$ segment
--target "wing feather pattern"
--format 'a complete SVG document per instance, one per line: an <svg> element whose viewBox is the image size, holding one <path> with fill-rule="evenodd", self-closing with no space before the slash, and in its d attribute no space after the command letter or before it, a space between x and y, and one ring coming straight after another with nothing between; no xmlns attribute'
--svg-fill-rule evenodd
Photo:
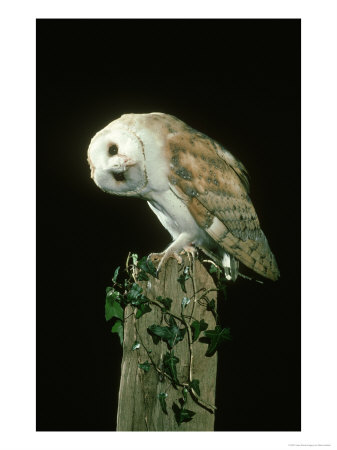
<svg viewBox="0 0 337 450"><path fill-rule="evenodd" d="M279 277L279 272L275 258L270 249L266 238L260 227L259 221L252 203L248 195L249 187L246 168L214 140L184 124L184 129L176 133L170 134L167 141L167 154L170 164L169 180L172 188L185 202L195 220L208 234L215 241L227 252L232 255L248 267L263 276L275 280Z"/></svg>

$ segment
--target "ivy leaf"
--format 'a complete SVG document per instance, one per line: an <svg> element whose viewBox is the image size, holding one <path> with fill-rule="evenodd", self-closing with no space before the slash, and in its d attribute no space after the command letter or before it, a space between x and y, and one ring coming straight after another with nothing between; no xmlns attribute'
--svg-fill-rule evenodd
<svg viewBox="0 0 337 450"><path fill-rule="evenodd" d="M151 335L154 335L166 341L172 337L172 335L169 329L169 327L164 327L157 325L154 324L148 327L148 329Z"/></svg>
<svg viewBox="0 0 337 450"><path fill-rule="evenodd" d="M106 299L110 299L108 300L112 303L115 300L119 299L120 295L121 295L119 291L115 290L115 288L113 287L107 287L106 290Z"/></svg>
<svg viewBox="0 0 337 450"><path fill-rule="evenodd" d="M190 299L189 298L185 296L183 299L181 304L182 308L184 308L190 303Z"/></svg>
<svg viewBox="0 0 337 450"><path fill-rule="evenodd" d="M137 280L140 281L149 281L149 277L148 276L145 272L141 270L141 272L140 270L137 276Z"/></svg>
<svg viewBox="0 0 337 450"><path fill-rule="evenodd" d="M131 304L135 305L139 304L139 299L143 290L142 287L135 283L133 283L132 286L127 295L127 301L133 303Z"/></svg>
<svg viewBox="0 0 337 450"><path fill-rule="evenodd" d="M119 318L117 319L123 320L124 316L124 311L123 309L117 300L118 299L120 295L118 291L111 290L107 295L106 297L105 310L105 317L106 321L108 321L114 317Z"/></svg>
<svg viewBox="0 0 337 450"><path fill-rule="evenodd" d="M186 289L185 283L190 277L191 279L189 272L189 266L186 266L184 269L183 273L179 276L177 280L180 284L182 289L185 293L187 292Z"/></svg>
<svg viewBox="0 0 337 450"><path fill-rule="evenodd" d="M222 329L219 325L217 325L214 330L210 330L204 331L204 335L208 338L210 339L210 341L206 354L206 356L212 356L215 352L220 343L224 341L225 340L231 340L230 331L227 327Z"/></svg>
<svg viewBox="0 0 337 450"><path fill-rule="evenodd" d="M136 313L136 319L138 319L143 315L146 313L151 312L152 310L149 305L148 302L146 303L141 303L138 307L138 309Z"/></svg>
<svg viewBox="0 0 337 450"><path fill-rule="evenodd" d="M195 379L190 382L190 386L195 392L199 397L200 395L200 393L199 380Z"/></svg>
<svg viewBox="0 0 337 450"><path fill-rule="evenodd" d="M200 334L200 332L205 330L208 328L208 324L203 319L200 321L193 321L191 325L192 333L193 337L192 341L195 342L198 338Z"/></svg>
<svg viewBox="0 0 337 450"><path fill-rule="evenodd" d="M142 259L138 261L137 267L142 271L147 273L151 275L156 278L157 278L157 271L154 265L151 260L146 257L143 257Z"/></svg>
<svg viewBox="0 0 337 450"><path fill-rule="evenodd" d="M162 298L160 295L159 297L158 295L157 300L164 305L164 308L162 308L163 312L169 311L171 307L172 301L172 299L168 298Z"/></svg>
<svg viewBox="0 0 337 450"><path fill-rule="evenodd" d="M164 327L154 324L149 327L148 328L149 333L157 336L164 340L168 344L169 348L171 348L185 337L186 329L187 328L179 329L173 317L171 315L170 320L170 327Z"/></svg>
<svg viewBox="0 0 337 450"><path fill-rule="evenodd" d="M114 275L112 279L112 280L115 284L116 282L120 268L120 266L119 266L115 269L114 274Z"/></svg>
<svg viewBox="0 0 337 450"><path fill-rule="evenodd" d="M123 345L123 324L121 320L117 320L111 329L112 334L113 333L117 333L119 337L121 345Z"/></svg>
<svg viewBox="0 0 337 450"><path fill-rule="evenodd" d="M140 348L140 343L137 341L135 341L132 347L132 350L136 350L136 349Z"/></svg>
<svg viewBox="0 0 337 450"><path fill-rule="evenodd" d="M154 344L156 345L160 342L161 338L157 335L152 333L149 329L148 327L148 332L150 335Z"/></svg>
<svg viewBox="0 0 337 450"><path fill-rule="evenodd" d="M167 393L161 392L163 393L158 394L159 401L163 412L168 415L166 403Z"/></svg>
<svg viewBox="0 0 337 450"><path fill-rule="evenodd" d="M176 322L173 317L174 316L170 316L169 323L170 325L169 330L171 333L171 338L167 341L169 346L172 348L174 345L183 340L184 337L187 330L186 328L180 329L176 323Z"/></svg>
<svg viewBox="0 0 337 450"><path fill-rule="evenodd" d="M146 372L148 372L149 371L151 366L149 362L147 361L142 364L138 364L138 367Z"/></svg>
<svg viewBox="0 0 337 450"><path fill-rule="evenodd" d="M183 395L182 404L185 404L187 402L187 398L188 390L185 388L183 388L182 393Z"/></svg>
<svg viewBox="0 0 337 450"><path fill-rule="evenodd" d="M209 269L209 273L211 274L216 273L218 272L218 268L213 264L212 263Z"/></svg>
<svg viewBox="0 0 337 450"><path fill-rule="evenodd" d="M180 424L184 422L188 422L192 419L195 414L195 412L189 410L182 407L183 408L179 408L179 406L175 403L173 403L172 409L173 409L176 421L179 426L180 426Z"/></svg>
<svg viewBox="0 0 337 450"><path fill-rule="evenodd" d="M207 310L210 311L214 311L215 309L215 300L213 299L211 300L207 303Z"/></svg>
<svg viewBox="0 0 337 450"><path fill-rule="evenodd" d="M179 361L179 360L175 355L174 357L174 352L173 350L171 351L166 353L163 358L163 363L164 369L171 377L176 384L180 381L178 381L176 365Z"/></svg>

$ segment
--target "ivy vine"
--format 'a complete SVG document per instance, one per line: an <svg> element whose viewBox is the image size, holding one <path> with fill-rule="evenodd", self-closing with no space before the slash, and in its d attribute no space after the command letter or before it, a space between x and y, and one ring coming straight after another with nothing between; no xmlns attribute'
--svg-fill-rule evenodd
<svg viewBox="0 0 337 450"><path fill-rule="evenodd" d="M140 285L139 281L149 281L151 276L157 278L157 270L151 260L146 257L139 259L137 254L129 254L127 259L123 278L120 272L120 266L115 270L112 280L112 286L106 287L105 317L107 321L113 321L111 332L117 334L122 346L123 340L124 324L128 317L134 313L136 320L158 307L161 311L163 320L160 324L153 324L146 329L151 336L153 343L158 344L161 340L167 344L167 350L159 364L154 361L151 350L145 346L136 324L136 332L137 338L132 347L133 351L143 346L149 359L137 365L146 373L152 368L157 372L162 379L167 378L175 389L181 389L182 396L179 400L179 404L173 403L172 407L177 424L190 421L196 413L185 408L188 394L198 404L213 414L216 407L206 402L202 398L198 379L194 379L192 370L193 354L193 344L201 338L209 344L205 356L213 356L222 342L231 340L230 330L220 326L214 299L209 300L208 295L213 291L220 291L226 296L226 283L222 269L209 260L203 261L209 264L209 270L216 282L216 289L195 291L192 265L185 266L177 280L185 294L181 301L180 315L174 314L170 311L173 299L159 296L155 299L150 299L143 294L143 289ZM177 367L179 360L174 351L175 346L184 339L188 339L189 353L189 374L187 380L180 380L177 374ZM208 323L202 319L198 321L193 317L194 307L197 302L213 313L216 325L213 330L208 330ZM167 392L161 392L158 397L162 412L167 415ZM191 298L187 297L185 282L190 279L192 280L194 293ZM193 306L191 315L184 315L184 309L193 300ZM132 313L125 318L125 308L128 304L132 306Z"/></svg>

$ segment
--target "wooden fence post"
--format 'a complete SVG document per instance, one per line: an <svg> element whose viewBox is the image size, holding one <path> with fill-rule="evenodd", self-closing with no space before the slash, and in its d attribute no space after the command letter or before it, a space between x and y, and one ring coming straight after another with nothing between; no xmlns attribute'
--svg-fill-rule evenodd
<svg viewBox="0 0 337 450"><path fill-rule="evenodd" d="M152 307L152 311L136 320L134 314L129 316L132 312L132 308L128 305L125 310L123 354L117 418L117 431L214 431L214 414L193 401L189 392L184 407L196 413L191 421L181 423L178 427L172 407L174 403L179 406L179 399L183 397L181 387L176 388L170 384L170 380L160 375L152 365L147 373L138 366L149 360L149 355L145 349L150 350L151 357L160 368L163 357L168 350L166 342L160 341L156 346L146 328L154 324L165 326L160 308ZM181 316L181 302L185 296L191 299L190 303L184 308L184 315L189 316L193 314L192 321L204 319L208 324L208 329L215 329L216 322L211 311L207 310L205 302L198 303L193 301L194 290L199 293L197 299L201 295L202 291L215 289L215 284L204 266L197 259L194 263L193 278L186 281L186 293L184 293L181 286L177 280L182 271L183 265L179 265L176 260L170 258L161 271L158 279L151 277L149 282L139 282L143 289L144 295L151 299L155 299L159 296L171 298L173 300L170 313ZM217 362L217 353L210 357L206 357L207 344L196 340L193 344L193 356L192 367L193 379L199 380L200 392L200 399L215 406L215 397ZM188 381L190 360L190 353L188 332L183 340L174 346L174 355L180 359L177 365L177 372L179 380ZM162 411L158 396L161 392L166 392L167 415ZM208 299L214 299L216 308L217 292L213 291L208 294ZM135 340L142 343L138 349L132 350ZM188 257L184 256L184 265L189 265Z"/></svg>

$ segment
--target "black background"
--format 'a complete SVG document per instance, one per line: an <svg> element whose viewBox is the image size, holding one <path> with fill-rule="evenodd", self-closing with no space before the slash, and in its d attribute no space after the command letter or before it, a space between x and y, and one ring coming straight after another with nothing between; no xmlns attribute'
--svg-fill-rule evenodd
<svg viewBox="0 0 337 450"><path fill-rule="evenodd" d="M129 250L144 255L164 249L170 241L169 235L142 200L112 197L100 191L91 180L85 154L92 136L111 121L128 112L139 113L159 111L175 115L193 127L219 141L245 164L250 174L252 199L264 231L279 264L281 279L275 283L267 281L262 285L241 279L228 287L228 299L220 304L221 323L231 328L233 342L220 348L217 389L216 431L300 431L300 20L37 20L37 196L38 206L37 237L38 247L37 270L37 431L92 431L115 430L121 356L121 346L104 318L105 287L109 285L115 267L124 263Z"/></svg>

